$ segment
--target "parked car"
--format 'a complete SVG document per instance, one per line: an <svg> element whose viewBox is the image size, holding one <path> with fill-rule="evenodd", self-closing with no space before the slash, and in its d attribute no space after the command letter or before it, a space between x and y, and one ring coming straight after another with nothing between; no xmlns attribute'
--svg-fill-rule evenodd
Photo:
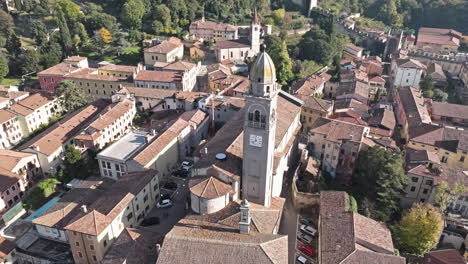
<svg viewBox="0 0 468 264"><path fill-rule="evenodd" d="M147 226L156 225L160 223L160 221L158 217L150 217L145 219L144 219L141 224L141 226Z"/></svg>
<svg viewBox="0 0 468 264"><path fill-rule="evenodd" d="M302 264L306 264L310 263L307 259L306 257L300 255L296 258L296 262Z"/></svg>
<svg viewBox="0 0 468 264"><path fill-rule="evenodd" d="M300 217L300 221L302 224L309 225L313 225L313 221L302 216Z"/></svg>
<svg viewBox="0 0 468 264"><path fill-rule="evenodd" d="M188 170L182 169L178 169L180 170L177 170L172 173L173 175L174 176L182 178L187 178L189 176L190 172Z"/></svg>
<svg viewBox="0 0 468 264"><path fill-rule="evenodd" d="M317 230L311 226L305 225L301 225L300 228L300 230L307 234L308 234L312 236L316 236L317 232Z"/></svg>
<svg viewBox="0 0 468 264"><path fill-rule="evenodd" d="M191 169L193 166L193 164L189 161L183 161L181 164L180 168L187 171Z"/></svg>
<svg viewBox="0 0 468 264"><path fill-rule="evenodd" d="M169 190L176 190L177 188L177 183L173 182L168 182L162 187Z"/></svg>
<svg viewBox="0 0 468 264"><path fill-rule="evenodd" d="M172 201L169 199L164 199L166 200L161 200L161 201L157 203L157 208L167 208L172 206Z"/></svg>
<svg viewBox="0 0 468 264"><path fill-rule="evenodd" d="M308 244L310 244L312 241L312 237L306 234L302 233L301 232L298 236L299 239Z"/></svg>
<svg viewBox="0 0 468 264"><path fill-rule="evenodd" d="M312 256L311 257L315 256L314 249L309 245L299 244L298 249L303 253L308 256Z"/></svg>

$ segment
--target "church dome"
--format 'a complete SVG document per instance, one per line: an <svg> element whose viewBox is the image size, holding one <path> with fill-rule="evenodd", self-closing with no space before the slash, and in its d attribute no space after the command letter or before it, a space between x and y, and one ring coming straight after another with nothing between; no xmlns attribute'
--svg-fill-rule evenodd
<svg viewBox="0 0 468 264"><path fill-rule="evenodd" d="M275 66L271 58L264 50L264 48L262 48L262 52L260 52L252 66L252 68L250 72L250 78L251 82L266 83L275 83L276 81L276 73Z"/></svg>

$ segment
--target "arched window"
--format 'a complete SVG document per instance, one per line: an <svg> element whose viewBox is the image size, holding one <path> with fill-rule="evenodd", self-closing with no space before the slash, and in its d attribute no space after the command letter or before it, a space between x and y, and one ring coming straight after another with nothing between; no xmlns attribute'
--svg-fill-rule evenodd
<svg viewBox="0 0 468 264"><path fill-rule="evenodd" d="M270 93L270 86L267 86L266 88L266 92L269 93Z"/></svg>
<svg viewBox="0 0 468 264"><path fill-rule="evenodd" d="M260 112L261 111L255 110L254 115L254 121L256 122L260 122Z"/></svg>

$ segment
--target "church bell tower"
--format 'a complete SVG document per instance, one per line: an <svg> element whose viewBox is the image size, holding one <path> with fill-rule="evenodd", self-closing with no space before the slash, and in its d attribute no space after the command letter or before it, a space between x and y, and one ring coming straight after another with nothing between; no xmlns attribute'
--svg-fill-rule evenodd
<svg viewBox="0 0 468 264"><path fill-rule="evenodd" d="M250 48L254 55L258 54L260 51L260 41L262 30L262 28L260 22L260 18L256 10L255 10L253 18L251 23L249 41L250 39L251 48Z"/></svg>
<svg viewBox="0 0 468 264"><path fill-rule="evenodd" d="M276 115L278 91L275 68L272 60L262 47L260 52L252 66L249 77L251 84L249 90L249 94L246 98L244 124L243 147L242 191L242 198L254 203L269 207L271 203L273 178L274 148L275 150Z"/></svg>

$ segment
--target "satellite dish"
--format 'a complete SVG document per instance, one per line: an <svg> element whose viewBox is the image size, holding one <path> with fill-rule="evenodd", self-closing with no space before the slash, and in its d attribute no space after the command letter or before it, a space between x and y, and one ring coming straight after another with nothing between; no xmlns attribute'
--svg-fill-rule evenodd
<svg viewBox="0 0 468 264"><path fill-rule="evenodd" d="M217 160L225 160L227 156L225 155L227 154L221 153L217 153L219 154L215 154L217 155L215 156Z"/></svg>

